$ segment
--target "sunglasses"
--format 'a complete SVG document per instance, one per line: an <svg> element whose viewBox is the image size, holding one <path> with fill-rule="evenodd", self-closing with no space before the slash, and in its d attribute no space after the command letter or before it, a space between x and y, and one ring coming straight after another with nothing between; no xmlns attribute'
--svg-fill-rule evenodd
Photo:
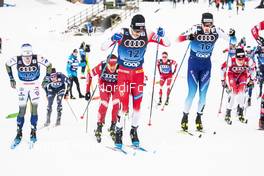
<svg viewBox="0 0 264 176"><path fill-rule="evenodd" d="M212 27L212 24L210 23L204 23L203 26L206 27Z"/></svg>
<svg viewBox="0 0 264 176"><path fill-rule="evenodd" d="M167 58L167 56L165 55L163 55L162 58Z"/></svg>

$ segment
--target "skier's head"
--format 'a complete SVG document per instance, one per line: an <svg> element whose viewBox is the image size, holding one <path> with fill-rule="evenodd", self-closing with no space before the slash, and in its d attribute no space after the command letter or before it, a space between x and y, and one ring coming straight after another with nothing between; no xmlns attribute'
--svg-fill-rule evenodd
<svg viewBox="0 0 264 176"><path fill-rule="evenodd" d="M51 71L50 77L51 81L56 81L57 79L56 68L53 67Z"/></svg>
<svg viewBox="0 0 264 176"><path fill-rule="evenodd" d="M107 58L109 59L108 62L107 67L110 72L115 72L115 71L117 67L117 56L113 54L110 55L109 54Z"/></svg>
<svg viewBox="0 0 264 176"><path fill-rule="evenodd" d="M22 44L21 49L21 55L27 57L28 56L32 56L33 52L32 51L32 46L28 43L24 43L26 44Z"/></svg>
<svg viewBox="0 0 264 176"><path fill-rule="evenodd" d="M245 57L245 52L243 48L239 47L237 47L236 50L236 62L238 66L242 66L244 64L244 60L246 56Z"/></svg>
<svg viewBox="0 0 264 176"><path fill-rule="evenodd" d="M136 15L132 17L134 18L132 18L130 27L132 28L133 33L137 34L141 34L139 33L143 32L141 31L145 29L145 19L143 15L139 14Z"/></svg>
<svg viewBox="0 0 264 176"><path fill-rule="evenodd" d="M78 50L76 49L74 49L72 54L77 57L78 53Z"/></svg>
<svg viewBox="0 0 264 176"><path fill-rule="evenodd" d="M162 53L162 60L165 61L166 61L168 57L168 53L165 51L163 52Z"/></svg>
<svg viewBox="0 0 264 176"><path fill-rule="evenodd" d="M211 13L207 12L205 13L204 14L203 12L201 21L203 29L205 33L209 33L210 31L210 29L213 25L213 15Z"/></svg>

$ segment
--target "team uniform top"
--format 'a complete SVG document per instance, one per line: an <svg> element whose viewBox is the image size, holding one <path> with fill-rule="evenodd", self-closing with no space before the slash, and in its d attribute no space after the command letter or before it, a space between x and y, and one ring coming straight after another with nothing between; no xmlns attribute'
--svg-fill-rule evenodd
<svg viewBox="0 0 264 176"><path fill-rule="evenodd" d="M18 77L21 82L32 82L37 81L40 75L40 64L46 66L44 67L48 67L50 64L50 62L48 60L41 56L37 55L32 55L32 59L30 64L28 65L26 65L23 61L23 60L22 56L17 56L10 59L6 62L6 65L10 67L16 65L17 69Z"/></svg>

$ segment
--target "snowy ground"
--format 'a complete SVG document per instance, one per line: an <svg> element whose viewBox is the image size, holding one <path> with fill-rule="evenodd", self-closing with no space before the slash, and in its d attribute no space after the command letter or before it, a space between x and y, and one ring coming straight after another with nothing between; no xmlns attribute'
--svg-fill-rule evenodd
<svg viewBox="0 0 264 176"><path fill-rule="evenodd" d="M24 141L14 150L10 150L10 144L15 135L16 125L15 119L5 119L6 114L18 111L16 91L10 88L8 77L5 70L4 64L7 59L19 53L19 49L22 43L27 42L32 44L35 52L43 55L48 58L59 71L65 72L67 58L74 48L78 48L81 42L84 41L91 44L90 64L94 66L108 55L110 51L100 52L100 44L114 31L107 31L103 34L97 34L91 37L86 36L80 37L65 36L61 34L65 26L67 17L83 9L85 5L73 5L67 2L56 0L48 0L54 3L42 3L45 1L33 0L22 1L9 0L17 7L0 8L0 18L1 24L0 35L3 40L3 52L0 56L0 74L3 80L0 95L2 99L0 117L0 175L41 175L103 175L136 175L203 175L210 176L237 175L242 176L259 175L263 172L262 165L264 144L262 131L257 131L260 101L255 98L259 90L254 89L252 107L248 108L246 114L249 120L249 124L242 124L234 117L232 126L228 126L223 120L222 116L217 117L221 91L219 66L227 58L221 51L227 47L227 42L220 39L216 44L212 59L213 63L211 82L207 97L207 102L203 118L206 133L200 138L179 134L180 124L184 102L187 92L186 70L187 62L186 58L172 93L170 105L162 112L154 108L152 120L152 126L148 126L150 97L151 97L151 82L153 73L156 48L156 44L150 44L146 54L144 67L149 78L145 91L142 107L142 117L139 135L142 145L150 151L148 153L140 152L133 156L133 150L128 149L128 156L104 148L113 145L106 129L110 126L110 116L107 117L102 144L97 144L93 131L96 127L98 101L93 101L89 108L88 133L85 133L85 120L79 119L86 105L85 100L68 100L77 115L78 120L75 119L66 102L64 102L62 125L58 128L44 129L38 131L38 141L33 150L28 150L28 144L30 125L28 112L24 129ZM160 53L165 50L169 52L169 56L180 63L189 42L179 43L175 42L177 36L194 24L200 23L202 13L208 11L214 13L215 25L222 27L226 32L231 27L235 28L238 38L245 36L248 43L256 44L250 33L252 26L263 20L264 10L254 8L260 2L252 1L246 5L246 10L237 15L235 11L220 10L219 12L205 4L196 5L192 4L186 5L178 4L176 9L172 9L172 4L165 2L160 4L154 3L141 3L140 12L146 17L146 24L149 29L155 30L159 26L165 28L166 33L173 45L169 48L160 47ZM39 107L39 127L44 123L47 103L43 91ZM197 100L195 98L190 116L189 125L191 131L195 130L194 122L197 105ZM124 138L124 144L130 144L129 135L130 120L127 120ZM85 92L85 81L81 79L82 91ZM118 27L129 26L129 19ZM158 98L158 86L155 90L155 102ZM53 116L55 122L56 108L54 105ZM212 135L213 131L216 131L216 135ZM160 7L157 13L153 12Z"/></svg>

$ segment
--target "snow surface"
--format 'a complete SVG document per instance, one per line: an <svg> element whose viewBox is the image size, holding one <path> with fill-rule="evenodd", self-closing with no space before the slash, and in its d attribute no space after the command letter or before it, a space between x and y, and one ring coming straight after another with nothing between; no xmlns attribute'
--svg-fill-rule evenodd
<svg viewBox="0 0 264 176"><path fill-rule="evenodd" d="M149 44L145 58L145 71L149 78L145 91L142 107L142 118L139 133L142 146L149 150L149 153L138 152L133 156L134 150L128 149L129 155L124 155L110 150L105 147L114 145L106 129L110 126L110 113L108 113L103 131L102 144L97 144L93 132L96 127L98 105L100 101L93 101L89 107L88 126L88 133L85 132L85 120L79 119L85 108L86 104L85 100L68 100L77 115L78 120L76 120L65 101L64 105L62 123L61 127L38 130L38 140L33 149L29 151L27 142L29 138L30 128L29 118L30 114L28 109L24 127L22 143L14 150L9 149L11 142L15 136L16 128L16 119L5 119L5 115L18 111L18 102L16 91L11 88L4 64L7 59L18 54L21 44L27 42L32 44L35 52L47 57L59 71L65 72L67 58L74 48L78 48L82 41L91 44L90 63L92 67L105 58L111 50L104 52L100 51L100 44L116 30L90 36L81 36L63 35L62 33L66 28L66 19L87 7L87 5L73 4L59 0L51 0L47 3L43 0L9 1L11 3L15 3L17 7L0 8L0 19L1 23L0 34L3 40L3 52L0 56L2 83L0 94L1 99L0 124L0 175L25 175L29 176L34 175L44 176L49 175L138 175L186 175L221 176L225 175L254 176L263 173L262 165L264 144L262 131L257 131L260 102L257 98L258 88L254 89L252 107L247 109L246 115L249 120L249 124L241 124L234 116L233 125L229 126L224 122L222 115L217 116L221 93L220 76L220 65L227 57L222 52L229 44L220 38L215 47L212 58L213 63L211 84L209 88L203 120L206 133L200 138L187 135L179 134L181 117L185 98L187 94L187 83L186 79L187 67L187 57L185 60L174 88L170 100L170 104L163 113L154 106L152 121L152 126L148 126L150 101L151 97L151 81L153 77L154 64L156 51L156 44ZM140 3L140 12L146 17L146 24L149 29L156 30L159 25L163 27L172 44L169 48L160 47L159 54L163 51L168 51L170 57L180 63L188 44L175 42L177 36L194 24L200 23L202 13L208 11L214 13L215 25L228 31L230 27L235 28L238 38L245 36L248 43L256 44L250 33L252 26L263 20L264 13L263 9L254 9L260 2L251 0L246 6L246 10L237 15L235 10L231 11L223 10L218 11L213 7L208 7L208 3L177 5L176 9L172 8L172 4L168 2L160 3ZM47 102L43 90L39 106L39 127L43 124L45 120ZM195 98L189 119L189 127L191 131L195 131L195 121L197 102ZM129 133L131 119L127 119L124 134L124 144L130 144ZM117 27L129 26L130 17ZM56 107L53 106L52 120L55 124L56 112ZM83 94L85 90L85 80L80 80ZM155 102L158 98L158 85L155 89ZM225 101L221 111L225 112ZM157 13L153 12L160 7ZM216 130L216 135L211 134Z"/></svg>

